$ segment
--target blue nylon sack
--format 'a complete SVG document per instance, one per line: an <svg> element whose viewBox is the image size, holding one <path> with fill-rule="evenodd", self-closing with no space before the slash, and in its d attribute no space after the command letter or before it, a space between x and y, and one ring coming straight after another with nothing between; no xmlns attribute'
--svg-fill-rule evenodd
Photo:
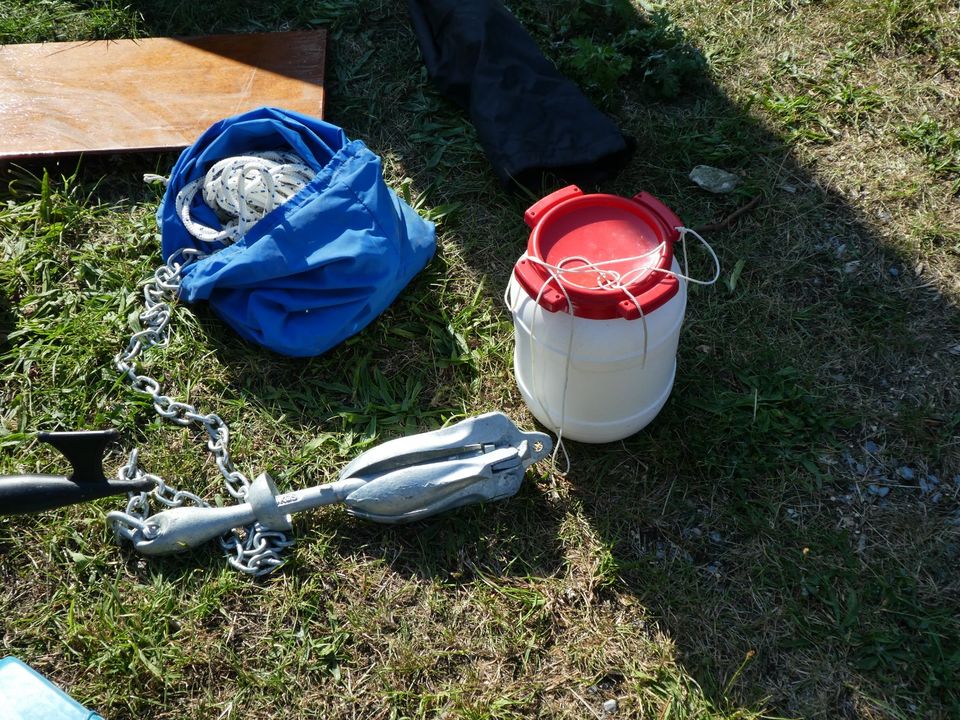
<svg viewBox="0 0 960 720"><path fill-rule="evenodd" d="M435 251L435 228L384 184L380 159L360 141L350 141L340 127L296 112L264 107L217 122L178 157L157 214L164 260L180 248L195 248L211 254L185 269L179 297L189 302L204 300L242 337L288 356L311 356L320 354L360 331L386 309ZM200 242L187 232L175 209L176 196L187 183L203 176L214 163L227 157L265 150L292 150L318 175L295 196L266 215L233 245ZM189 210L194 218L210 227L221 228L219 220L198 192Z"/></svg>

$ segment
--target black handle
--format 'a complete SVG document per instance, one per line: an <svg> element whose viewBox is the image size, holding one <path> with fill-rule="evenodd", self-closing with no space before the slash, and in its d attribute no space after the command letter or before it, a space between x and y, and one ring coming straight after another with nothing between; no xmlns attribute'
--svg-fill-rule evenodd
<svg viewBox="0 0 960 720"><path fill-rule="evenodd" d="M73 472L69 477L65 476L30 474L9 476L0 476L0 515L36 512L122 493L147 490L153 487L153 481L144 479L127 481L109 480L105 477L102 465L103 455L107 445L118 438L118 432L113 429L101 431L40 432L37 438L56 447L70 462Z"/></svg>
<svg viewBox="0 0 960 720"><path fill-rule="evenodd" d="M114 429L98 431L77 431L43 432L38 433L38 439L55 447L68 459L73 470L70 480L80 483L106 481L102 465L103 456L107 445L119 438L119 433Z"/></svg>

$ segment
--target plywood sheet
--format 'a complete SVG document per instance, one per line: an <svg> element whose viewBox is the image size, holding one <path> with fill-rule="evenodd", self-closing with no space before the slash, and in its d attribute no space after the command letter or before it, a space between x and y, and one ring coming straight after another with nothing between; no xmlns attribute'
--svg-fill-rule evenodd
<svg viewBox="0 0 960 720"><path fill-rule="evenodd" d="M216 120L267 104L323 117L326 31L308 31L223 35L181 39L159 38L132 40L0 45L0 159L52 156L65 154L171 150L185 148Z"/></svg>

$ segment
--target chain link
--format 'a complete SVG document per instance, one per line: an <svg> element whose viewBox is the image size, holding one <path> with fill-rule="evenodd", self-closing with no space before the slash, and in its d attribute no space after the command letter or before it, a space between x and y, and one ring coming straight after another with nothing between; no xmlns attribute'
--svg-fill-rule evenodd
<svg viewBox="0 0 960 720"><path fill-rule="evenodd" d="M251 481L235 467L229 455L230 430L226 422L215 413L201 414L193 405L178 401L162 393L159 381L138 371L137 361L145 351L153 347L165 347L169 345L173 302L177 297L185 268L205 256L202 251L186 248L172 254L165 265L159 266L144 288L145 310L138 315L143 329L133 334L125 350L115 357L115 367L128 378L134 391L149 396L158 415L180 426L201 425L208 435L207 448L213 456L228 493L239 502L244 502ZM130 493L125 510L108 513L108 521L119 536L132 540L138 533L148 539L156 534L156 526L151 524L151 499L167 508L189 504L208 508L209 503L193 493L171 487L158 476L147 473L137 466L138 451L133 449L127 463L118 470L119 480L152 480L155 486L150 492ZM268 529L256 522L241 531L236 529L221 538L220 542L232 566L240 571L257 576L268 573L283 563L282 551L293 544L287 533Z"/></svg>

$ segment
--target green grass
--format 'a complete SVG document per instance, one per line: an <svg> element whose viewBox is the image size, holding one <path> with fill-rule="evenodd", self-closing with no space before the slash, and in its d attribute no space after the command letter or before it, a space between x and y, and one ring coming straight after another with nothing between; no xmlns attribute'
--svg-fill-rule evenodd
<svg viewBox="0 0 960 720"><path fill-rule="evenodd" d="M600 447L568 443L573 468L564 476L536 466L516 498L404 527L370 525L331 507L296 519L297 543L280 573L255 582L228 569L214 544L178 557L148 560L114 543L102 519L118 498L32 516L0 517L0 654L15 654L108 718L314 717L429 718L604 717L603 702L617 699L617 718L954 718L960 713L960 208L957 204L960 14L945 0L795 1L682 0L672 4L516 0L509 3L548 55L638 142L638 154L620 176L600 189L625 195L648 189L694 226L724 218L757 195L763 202L728 229L709 234L724 266L721 283L691 290L673 395L654 423L626 441ZM500 298L511 268L525 246L527 197L501 192L468 121L430 87L401 2L0 2L0 41L5 43L328 27L330 34L328 117L382 156L388 183L438 227L438 254L385 314L359 335L318 358L293 361L245 344L202 305L177 307L172 344L147 356L146 367L174 395L228 420L236 464L249 475L269 469L285 489L331 480L350 459L378 442L497 408L534 427L512 378L512 324ZM111 362L136 325L141 285L159 262L158 189L138 182L143 172L168 172L175 157L152 155L3 167L0 200L0 472L58 472L65 463L34 437L35 430L117 427L123 439L105 462L112 472L138 446L143 467L212 500L225 495L199 432L167 425L117 377ZM701 162L737 172L744 180L737 194L709 196L686 177ZM693 270L707 273L707 259L695 256Z"/></svg>

